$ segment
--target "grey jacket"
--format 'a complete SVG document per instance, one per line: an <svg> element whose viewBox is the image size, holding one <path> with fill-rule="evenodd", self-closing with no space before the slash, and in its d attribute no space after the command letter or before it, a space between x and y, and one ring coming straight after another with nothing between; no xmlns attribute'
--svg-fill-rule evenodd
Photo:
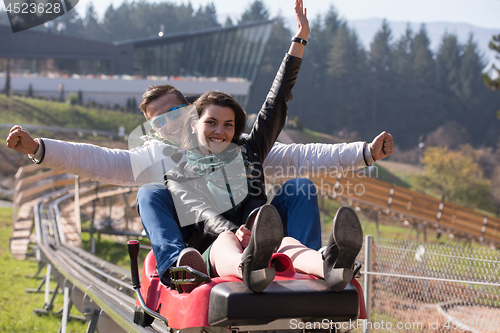
<svg viewBox="0 0 500 333"><path fill-rule="evenodd" d="M186 161L168 172L165 178L165 183L172 194L178 216L181 221L181 225L186 225L181 220L190 220L194 223L188 226L191 231L191 237L188 241L200 251L204 251L215 239L219 234L225 231L234 231L245 222L247 217L253 209L266 203L267 199L265 189L264 170L262 165L278 136L285 124L287 113L287 103L293 99L291 91L295 83L302 59L287 54L282 63L271 88L253 126L252 130L249 136L243 139L246 150L246 156L252 167L250 172L251 178L248 187L248 197L241 205L241 212L237 217L229 218L228 212L220 213L215 202L217 199L211 197L210 191L207 190L205 178L200 176L190 168Z"/></svg>

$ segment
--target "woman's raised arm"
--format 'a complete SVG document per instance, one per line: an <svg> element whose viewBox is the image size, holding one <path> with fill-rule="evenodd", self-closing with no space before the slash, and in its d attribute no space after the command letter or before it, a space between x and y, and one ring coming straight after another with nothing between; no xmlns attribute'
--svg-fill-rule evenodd
<svg viewBox="0 0 500 333"><path fill-rule="evenodd" d="M300 58L302 58L305 46L308 37L310 33L309 23L307 17L307 11L303 4L303 0L295 0L295 4L294 9L297 22L297 31L294 37L295 41L293 41L291 45L288 53L293 56Z"/></svg>

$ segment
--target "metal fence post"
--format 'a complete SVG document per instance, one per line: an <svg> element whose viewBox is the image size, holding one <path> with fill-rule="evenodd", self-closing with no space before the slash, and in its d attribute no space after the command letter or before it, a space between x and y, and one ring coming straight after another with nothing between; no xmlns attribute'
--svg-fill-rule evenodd
<svg viewBox="0 0 500 333"><path fill-rule="evenodd" d="M369 327L371 318L370 307L370 282L371 276L370 278L371 264L371 249L373 238L371 235L365 235L365 252L364 265L365 269L364 284L364 297L367 316L367 321L364 327L363 333L369 333L370 331Z"/></svg>
<svg viewBox="0 0 500 333"><path fill-rule="evenodd" d="M94 235L95 221L96 205L98 200L99 200L98 196L99 190L99 183L95 181L96 185L95 198L92 202L92 207L93 207L90 226L90 253L95 254L96 250L96 241Z"/></svg>
<svg viewBox="0 0 500 333"><path fill-rule="evenodd" d="M74 200L75 206L74 204L75 218L75 222L77 227L77 231L81 236L81 226L80 197L80 187L79 176L75 176L75 193Z"/></svg>

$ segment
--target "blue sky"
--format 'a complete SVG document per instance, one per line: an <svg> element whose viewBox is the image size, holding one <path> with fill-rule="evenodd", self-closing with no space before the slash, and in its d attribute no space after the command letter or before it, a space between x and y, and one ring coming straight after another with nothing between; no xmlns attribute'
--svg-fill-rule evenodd
<svg viewBox="0 0 500 333"><path fill-rule="evenodd" d="M308 17L313 18L318 14L323 13L332 5L336 8L341 17L350 20L373 18L385 18L391 21L399 21L420 23L425 22L459 22L468 23L485 28L500 28L500 0L375 0L336 0L330 1L326 0L306 0L305 5L308 10ZM221 19L225 19L228 15L236 19L250 4L252 0L190 0L194 8L213 2ZM280 12L285 16L292 15L294 0L263 0L273 16ZM115 6L119 6L124 0L92 0L95 7L101 15L111 3ZM80 0L77 7L80 12L84 12L90 0ZM169 0L176 3L186 3L189 1Z"/></svg>

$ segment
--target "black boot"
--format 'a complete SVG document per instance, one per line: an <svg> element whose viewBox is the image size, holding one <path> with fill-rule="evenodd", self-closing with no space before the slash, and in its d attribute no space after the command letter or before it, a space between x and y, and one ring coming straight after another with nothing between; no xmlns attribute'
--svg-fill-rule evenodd
<svg viewBox="0 0 500 333"><path fill-rule="evenodd" d="M283 237L283 226L279 214L274 206L268 204L261 207L253 222L251 238L248 246L244 251L242 255L242 261L240 265L242 272L243 280L246 286L253 292L261 292L272 282L275 276L275 269L269 266L274 249L278 248Z"/></svg>
<svg viewBox="0 0 500 333"><path fill-rule="evenodd" d="M352 208L343 206L338 211L333 221L331 231L329 236L328 245L323 255L324 262L323 263L325 282L331 291L342 291L353 277L354 273L353 268L357 256L362 247L363 241L363 235L362 228L357 215Z"/></svg>

